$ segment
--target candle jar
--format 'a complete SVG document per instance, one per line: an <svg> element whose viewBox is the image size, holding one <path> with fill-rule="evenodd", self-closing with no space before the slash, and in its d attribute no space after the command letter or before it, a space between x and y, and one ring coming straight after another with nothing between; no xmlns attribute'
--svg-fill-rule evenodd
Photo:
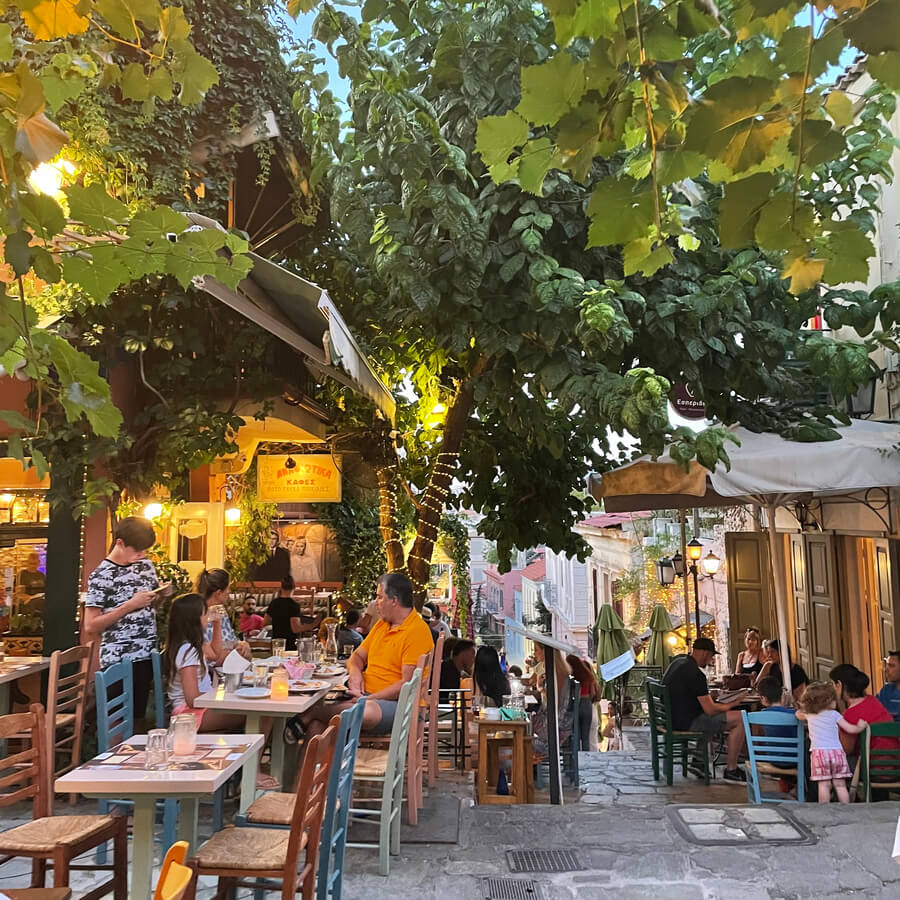
<svg viewBox="0 0 900 900"><path fill-rule="evenodd" d="M170 725L169 732L171 747L171 751L174 756L184 756L192 754L196 750L197 722L195 716L191 714L180 714L173 717Z"/></svg>
<svg viewBox="0 0 900 900"><path fill-rule="evenodd" d="M273 700L284 700L288 698L289 692L289 680L287 672L283 667L279 667L272 673L270 695Z"/></svg>

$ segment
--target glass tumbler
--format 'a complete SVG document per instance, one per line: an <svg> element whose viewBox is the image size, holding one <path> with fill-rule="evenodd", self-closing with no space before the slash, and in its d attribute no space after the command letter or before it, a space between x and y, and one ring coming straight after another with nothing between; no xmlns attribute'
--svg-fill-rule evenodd
<svg viewBox="0 0 900 900"><path fill-rule="evenodd" d="M282 639L272 639L272 655L280 659L284 658L286 647L286 640Z"/></svg>
<svg viewBox="0 0 900 900"><path fill-rule="evenodd" d="M150 770L162 770L167 767L169 754L168 733L167 729L153 729L148 732L146 744L146 754L145 769Z"/></svg>
<svg viewBox="0 0 900 900"><path fill-rule="evenodd" d="M254 663L253 669L254 673L254 683L256 688L265 688L267 685L269 670L268 664L262 663Z"/></svg>

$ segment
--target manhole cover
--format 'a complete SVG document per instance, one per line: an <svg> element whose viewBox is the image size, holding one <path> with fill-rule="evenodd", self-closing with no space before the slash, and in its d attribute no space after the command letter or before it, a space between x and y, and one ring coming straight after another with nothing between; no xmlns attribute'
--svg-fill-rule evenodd
<svg viewBox="0 0 900 900"><path fill-rule="evenodd" d="M818 841L811 832L788 812L780 808L750 805L731 805L713 806L693 805L689 806L670 806L666 808L666 813L680 835L689 842L701 845L748 846L774 844L813 844Z"/></svg>
<svg viewBox="0 0 900 900"><path fill-rule="evenodd" d="M567 850L507 850L507 861L511 872L518 873L553 873L585 870L585 867L574 852Z"/></svg>
<svg viewBox="0 0 900 900"><path fill-rule="evenodd" d="M542 900L543 892L539 883L532 880L524 880L508 878L487 878L482 880L482 900Z"/></svg>

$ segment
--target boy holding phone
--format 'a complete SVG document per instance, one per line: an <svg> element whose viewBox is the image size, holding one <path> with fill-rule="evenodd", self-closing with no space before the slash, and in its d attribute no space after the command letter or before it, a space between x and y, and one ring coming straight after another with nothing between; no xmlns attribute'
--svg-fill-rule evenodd
<svg viewBox="0 0 900 900"><path fill-rule="evenodd" d="M131 661L133 674L133 693L135 725L146 717L146 709L153 678L150 654L158 646L154 605L172 588L168 585L160 585L154 566L146 557L146 552L155 542L155 533L149 520L136 517L128 517L120 521L115 528L113 545L108 555L90 575L85 610L85 630L91 637L100 637L100 668L104 669L123 661Z"/></svg>

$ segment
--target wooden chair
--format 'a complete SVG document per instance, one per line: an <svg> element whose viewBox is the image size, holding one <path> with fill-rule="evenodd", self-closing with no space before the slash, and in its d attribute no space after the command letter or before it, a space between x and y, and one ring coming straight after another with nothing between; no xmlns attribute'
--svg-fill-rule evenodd
<svg viewBox="0 0 900 900"><path fill-rule="evenodd" d="M705 783L709 785L709 738L704 732L678 731L673 729L668 687L660 681L648 678L645 683L649 718L653 774L655 781L660 779L660 756L663 761L663 768L667 785L672 786L674 761L676 752L680 753L683 775L687 776L689 766L687 754L692 753L692 759L700 762Z"/></svg>
<svg viewBox="0 0 900 900"><path fill-rule="evenodd" d="M154 894L154 900L182 900L186 895L193 876L192 870L184 864L189 846L187 841L180 841L175 843L168 849L163 862L159 879Z"/></svg>
<svg viewBox="0 0 900 900"><path fill-rule="evenodd" d="M352 805L350 812L352 818L362 819L369 817L377 818L379 822L379 838L377 844L365 842L347 842L348 847L377 847L379 851L379 872L386 877L389 873L389 854L399 855L401 815L404 778L404 761L414 719L418 714L417 700L419 696L423 670L419 667L415 671L412 679L404 684L401 688L388 750L361 747L358 752L354 772L354 780L361 784L381 785L380 807L376 810ZM359 803L364 802L364 798L356 797L353 802Z"/></svg>
<svg viewBox="0 0 900 900"><path fill-rule="evenodd" d="M440 682L443 651L446 636L442 631L436 642L432 658L432 667L430 675L430 685L428 693L427 720L427 780L429 788L435 787L438 776L438 750L440 727L439 720Z"/></svg>
<svg viewBox="0 0 900 900"><path fill-rule="evenodd" d="M746 763L748 800L758 804L766 802L805 802L806 767L805 725L791 712L763 710L758 712L741 711L749 759ZM760 786L760 775L777 779L788 777L797 779L797 793L796 800L784 792L762 793ZM774 736L765 733L767 728L779 728L793 733ZM760 733L753 734L752 726L758 726Z"/></svg>
<svg viewBox="0 0 900 900"><path fill-rule="evenodd" d="M4 770L0 780L0 808L32 798L33 821L7 830L0 835L0 864L15 858L32 859L32 888L44 887L48 862L52 862L54 888L68 888L70 870L111 871L111 878L84 895L84 900L95 900L112 892L116 900L125 900L127 892L127 824L125 818L105 815L52 816L48 814L51 784L46 743L47 729L43 707L34 703L28 713L18 713L0 717L0 740L30 731L30 747L3 760ZM85 852L112 840L114 847L113 865L73 864L73 860Z"/></svg>
<svg viewBox="0 0 900 900"><path fill-rule="evenodd" d="M870 723L860 735L859 782L857 792L862 792L865 802L871 802L872 790L900 790L900 749L891 749L877 748L873 750L871 746L872 739L878 737L891 737L900 740L900 723L896 722Z"/></svg>
<svg viewBox="0 0 900 900"><path fill-rule="evenodd" d="M66 651L56 651L51 655L48 686L46 719L47 731L48 767L51 781L80 765L88 671L92 652L91 646L78 646ZM49 795L49 814L53 811L54 791ZM77 798L73 793L69 799L73 804ZM59 756L65 759L57 769ZM64 732L64 736L59 736L60 731Z"/></svg>
<svg viewBox="0 0 900 900"><path fill-rule="evenodd" d="M349 823L349 814L354 770L366 700L361 699L329 722L338 729L321 832L316 894L317 900L340 900L342 888L343 861ZM257 799L246 812L235 817L235 824L242 827L290 828L296 796L291 793L269 792Z"/></svg>
<svg viewBox="0 0 900 900"><path fill-rule="evenodd" d="M231 826L217 833L200 847L189 865L194 873L194 888L197 875L217 876L219 880L215 900L226 900L239 885L267 889L272 879L280 881L282 900L291 900L299 890L304 900L313 900L319 854L320 833L325 810L328 784L338 729L332 724L325 732L310 739L307 744L292 813L290 828L243 828ZM305 852L302 867L300 863L301 850Z"/></svg>

